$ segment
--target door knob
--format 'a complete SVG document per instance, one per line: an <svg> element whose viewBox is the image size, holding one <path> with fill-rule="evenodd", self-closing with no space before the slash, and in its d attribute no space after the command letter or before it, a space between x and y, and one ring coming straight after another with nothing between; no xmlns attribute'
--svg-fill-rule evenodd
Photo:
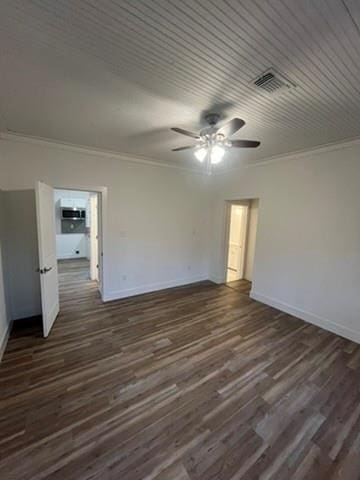
<svg viewBox="0 0 360 480"><path fill-rule="evenodd" d="M52 270L52 267L49 268L45 267L43 268L45 269L37 268L37 270L35 270L41 274L45 274L51 270Z"/></svg>

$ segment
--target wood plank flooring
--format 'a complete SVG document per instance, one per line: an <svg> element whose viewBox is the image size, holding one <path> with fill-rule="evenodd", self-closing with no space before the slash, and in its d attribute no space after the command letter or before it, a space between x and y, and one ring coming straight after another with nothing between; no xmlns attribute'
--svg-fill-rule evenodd
<svg viewBox="0 0 360 480"><path fill-rule="evenodd" d="M0 367L0 480L141 480L241 480L245 479L308 480L356 480L360 478L360 346L253 300L236 288L203 283L101 304L95 284L87 280L83 269L74 267L61 270L61 312L48 339L42 339L40 327L35 326L14 330Z"/></svg>
<svg viewBox="0 0 360 480"><path fill-rule="evenodd" d="M90 273L90 261L85 258L81 258L77 259L70 259L58 260L58 265L59 285L64 289L67 285L72 287L76 284L80 283L84 285L85 282L89 281Z"/></svg>
<svg viewBox="0 0 360 480"><path fill-rule="evenodd" d="M241 280L230 281L232 282L227 282L226 285L227 286L241 293L249 295L250 294L251 286L251 282L244 279L239 279Z"/></svg>

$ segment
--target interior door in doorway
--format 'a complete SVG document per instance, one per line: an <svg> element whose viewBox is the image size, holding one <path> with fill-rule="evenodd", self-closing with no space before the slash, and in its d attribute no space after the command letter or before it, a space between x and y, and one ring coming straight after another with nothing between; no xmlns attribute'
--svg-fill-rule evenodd
<svg viewBox="0 0 360 480"><path fill-rule="evenodd" d="M228 250L227 281L234 281L243 278L244 268L244 259L245 247L246 231L248 207L239 205L231 205L230 220L229 243Z"/></svg>
<svg viewBox="0 0 360 480"><path fill-rule="evenodd" d="M55 224L54 193L53 188L41 182L37 182L36 187L36 205L39 255L39 266L41 293L43 332L44 337L48 336L59 312L59 294L56 247Z"/></svg>
<svg viewBox="0 0 360 480"><path fill-rule="evenodd" d="M98 195L94 193L90 197L90 276L91 280L95 280L98 281L99 279L98 270L99 272L98 238Z"/></svg>

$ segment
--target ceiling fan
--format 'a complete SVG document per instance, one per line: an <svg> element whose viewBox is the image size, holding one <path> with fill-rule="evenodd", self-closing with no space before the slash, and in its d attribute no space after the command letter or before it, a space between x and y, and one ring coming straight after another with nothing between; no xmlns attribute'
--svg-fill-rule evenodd
<svg viewBox="0 0 360 480"><path fill-rule="evenodd" d="M196 145L180 147L172 149L172 151L180 151L190 149L194 149L194 154L198 161L203 162L207 156L208 171L210 171L212 165L219 163L223 158L226 148L255 148L260 145L260 141L244 140L230 140L230 137L246 124L242 119L234 118L226 124L219 128L216 126L221 115L214 113L206 115L205 119L209 126L201 130L199 134L194 133L180 128L170 128L176 132L191 137L199 141Z"/></svg>

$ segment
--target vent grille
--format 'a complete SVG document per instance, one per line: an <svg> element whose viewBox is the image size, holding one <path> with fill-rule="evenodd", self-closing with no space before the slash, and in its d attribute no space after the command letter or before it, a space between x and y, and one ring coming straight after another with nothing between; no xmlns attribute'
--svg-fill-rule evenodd
<svg viewBox="0 0 360 480"><path fill-rule="evenodd" d="M258 88L270 94L278 93L282 91L287 91L291 88L293 88L296 86L283 76L273 70L268 70L251 82Z"/></svg>

